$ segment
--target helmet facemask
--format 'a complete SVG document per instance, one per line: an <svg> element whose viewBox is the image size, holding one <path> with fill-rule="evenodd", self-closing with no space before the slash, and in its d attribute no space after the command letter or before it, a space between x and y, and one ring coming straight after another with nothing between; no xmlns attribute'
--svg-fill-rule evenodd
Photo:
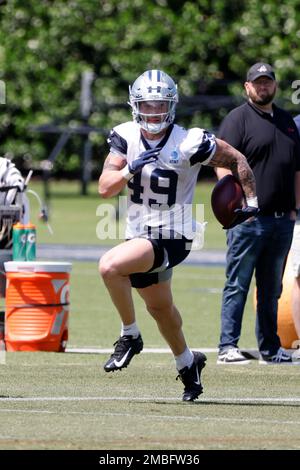
<svg viewBox="0 0 300 470"><path fill-rule="evenodd" d="M175 116L175 109L176 103L166 100L162 101L158 100L151 100L147 101L139 101L134 103L133 108L133 114L135 121L139 123L143 129L150 133L155 134L160 132L164 129L168 127L173 121Z"/></svg>

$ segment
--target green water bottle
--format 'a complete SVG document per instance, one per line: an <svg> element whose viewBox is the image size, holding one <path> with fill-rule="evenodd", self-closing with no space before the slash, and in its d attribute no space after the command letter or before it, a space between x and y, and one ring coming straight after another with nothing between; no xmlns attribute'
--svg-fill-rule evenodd
<svg viewBox="0 0 300 470"><path fill-rule="evenodd" d="M12 238L13 242L13 260L18 261L25 261L26 259L26 239L25 226L19 222L13 226Z"/></svg>
<svg viewBox="0 0 300 470"><path fill-rule="evenodd" d="M30 222L23 227L25 227L26 243L26 261L32 261L36 260L36 227Z"/></svg>

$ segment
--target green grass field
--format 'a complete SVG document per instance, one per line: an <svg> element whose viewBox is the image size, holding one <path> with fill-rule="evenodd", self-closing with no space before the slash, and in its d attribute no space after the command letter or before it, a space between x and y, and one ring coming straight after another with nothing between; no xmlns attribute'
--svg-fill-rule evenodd
<svg viewBox="0 0 300 470"><path fill-rule="evenodd" d="M300 449L300 368L288 366L261 366L254 360L247 366L216 366L216 352L209 352L207 365L203 372L204 393L196 403L188 404L181 401L183 385L177 380L173 357L170 353L143 353L134 358L128 369L108 375L101 368L109 354L53 353L6 353L5 364L0 365L0 412L1 420L0 449L111 449L130 450L277 449ZM183 316L185 336L191 348L204 349L217 347L219 334L221 294L224 283L224 268L181 265L175 269L173 280L174 300ZM68 348L110 349L120 332L120 322L97 272L97 263L83 263L75 262L71 275L71 300ZM89 197L79 197L79 184L64 182L51 182L51 224L55 234L50 236L45 227L37 218L38 204L30 195L32 219L37 225L38 243L107 244L107 240L98 240L96 236L97 207L100 203L95 182L89 186ZM197 188L195 202L205 203L205 218L208 222L204 249L225 249L225 234L212 216L209 200L212 184L202 183ZM167 348L165 343L139 297L134 293L138 321L146 348ZM250 293L245 312L240 347L249 349L256 348L252 294ZM42 196L42 185L34 181L30 186Z"/></svg>
<svg viewBox="0 0 300 470"><path fill-rule="evenodd" d="M202 376L204 393L196 403L190 404L181 402L182 383L175 380L176 372L171 354L143 353L134 358L128 369L110 374L103 372L102 365L109 354L45 353L41 352L31 353L6 353L6 364L0 366L0 410L1 418L0 449L54 449L141 450L266 449L300 449L300 383L298 366L260 366L256 360L247 366L216 366L216 353L207 353L208 360ZM185 266L179 266L175 271L173 282L175 301L182 313L186 337L192 348L215 348L218 343L220 298L224 279L224 268ZM98 277L96 263L74 263L71 279L70 337L68 347L111 348L119 333L119 321L106 292ZM145 311L140 299L136 297L137 315L146 348L166 348L165 344L152 320ZM255 347L254 316L250 298L246 309L241 346L245 348Z"/></svg>
<svg viewBox="0 0 300 470"><path fill-rule="evenodd" d="M164 355L140 354L127 370L111 376L100 370L103 356L42 353L10 353L7 366L1 366L2 397L0 407L2 428L0 449L167 449L175 450L232 449L299 449L299 403L275 402L274 398L293 397L299 390L299 375L295 368L291 371L287 366L263 369L256 365L240 367L234 366L229 370L215 366L214 357L210 357L209 363L203 374L205 392L202 399L193 404L185 404L178 400L181 390L181 383L176 381L171 357ZM255 405L254 397L265 400ZM249 400L241 404L237 399ZM271 395L274 402L267 402Z"/></svg>

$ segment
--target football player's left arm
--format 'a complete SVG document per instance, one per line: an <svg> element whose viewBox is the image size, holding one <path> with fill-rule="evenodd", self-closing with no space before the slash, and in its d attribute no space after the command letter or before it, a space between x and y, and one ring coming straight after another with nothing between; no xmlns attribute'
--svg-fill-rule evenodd
<svg viewBox="0 0 300 470"><path fill-rule="evenodd" d="M233 147L221 139L216 138L216 151L207 165L220 168L219 169L217 174L219 179L222 171L226 170L223 176L231 172L235 176L237 177L241 184L245 195L248 206L257 207L256 187L254 175L247 161L246 157Z"/></svg>

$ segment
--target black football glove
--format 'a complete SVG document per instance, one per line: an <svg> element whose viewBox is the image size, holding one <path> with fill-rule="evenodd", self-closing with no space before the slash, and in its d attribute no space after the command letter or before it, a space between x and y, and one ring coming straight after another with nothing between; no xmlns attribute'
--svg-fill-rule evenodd
<svg viewBox="0 0 300 470"><path fill-rule="evenodd" d="M161 148L154 148L145 151L140 154L138 158L132 162L128 164L128 168L129 172L133 175L140 172L144 166L145 165L153 162L156 161L161 150Z"/></svg>
<svg viewBox="0 0 300 470"><path fill-rule="evenodd" d="M239 208L234 210L234 213L238 215L237 216L231 224L227 227L222 227L225 229L229 229L234 227L237 225L242 223L248 219L252 217L255 217L259 211L259 209L255 207L250 206L246 206L246 207L241 209Z"/></svg>

